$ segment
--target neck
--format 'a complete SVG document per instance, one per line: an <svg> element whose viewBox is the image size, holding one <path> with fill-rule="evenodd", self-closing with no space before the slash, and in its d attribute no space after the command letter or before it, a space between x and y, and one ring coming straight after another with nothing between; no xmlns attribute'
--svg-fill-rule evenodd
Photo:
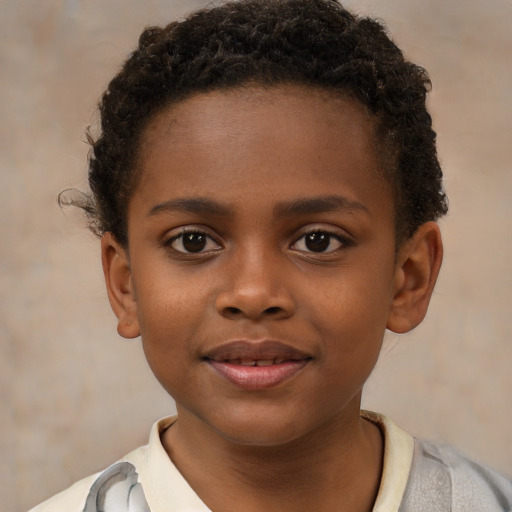
<svg viewBox="0 0 512 512"><path fill-rule="evenodd" d="M213 511L238 511L242 502L246 512L285 510L301 511L312 510L371 511L379 487L382 465L382 439L378 427L361 418L357 409L356 415L339 414L327 423L299 438L277 446L255 446L235 443L223 437L196 417L181 410L177 422L163 434L163 443L170 457L194 490Z"/></svg>

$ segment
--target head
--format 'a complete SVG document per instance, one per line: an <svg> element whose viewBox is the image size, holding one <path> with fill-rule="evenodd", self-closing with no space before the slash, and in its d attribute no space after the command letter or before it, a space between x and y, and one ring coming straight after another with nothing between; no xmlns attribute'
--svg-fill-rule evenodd
<svg viewBox="0 0 512 512"><path fill-rule="evenodd" d="M118 319L118 333L128 338L141 335L146 356L155 375L177 402L182 424L208 425L228 439L247 444L280 444L296 439L337 418L357 418L361 389L376 362L386 327L400 333L410 330L423 320L441 261L442 247L435 219L446 210L430 118L424 106L428 80L424 71L406 61L378 23L352 16L333 0L248 0L200 11L182 22L143 32L138 48L110 84L101 102L102 131L91 153L90 182L94 198L91 211L97 232L102 235L102 255L110 301ZM301 421L297 420L303 408L309 412Z"/></svg>
<svg viewBox="0 0 512 512"><path fill-rule="evenodd" d="M154 116L167 107L195 94L216 90L224 90L256 84L267 87L290 83L325 89L340 95L350 97L361 103L374 119L382 170L391 185L395 203L396 237L398 245L412 235L419 226L446 213L447 204L441 183L442 174L436 154L435 136L425 102L430 83L425 70L405 60L399 48L391 41L382 25L372 19L355 17L334 0L245 0L199 11L183 21L172 23L163 28L149 28L142 33L138 46L119 73L111 82L101 101L101 135L92 142L89 179L94 199L87 204L92 228L99 235L110 231L121 244L127 244L127 208L132 195L142 177L139 171L138 161L142 132Z"/></svg>

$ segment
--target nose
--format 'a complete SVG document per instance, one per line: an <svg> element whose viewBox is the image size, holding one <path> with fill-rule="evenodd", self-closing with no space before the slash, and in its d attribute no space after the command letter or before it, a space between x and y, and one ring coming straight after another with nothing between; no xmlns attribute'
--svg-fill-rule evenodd
<svg viewBox="0 0 512 512"><path fill-rule="evenodd" d="M222 289L216 296L216 308L219 314L228 319L240 319L244 318L259 321L266 319L280 320L288 318L295 313L295 303L288 285L288 274L276 257L271 257L263 251L256 255L253 251L250 255L242 254L234 261L226 262L227 266L225 273L228 277L223 283Z"/></svg>

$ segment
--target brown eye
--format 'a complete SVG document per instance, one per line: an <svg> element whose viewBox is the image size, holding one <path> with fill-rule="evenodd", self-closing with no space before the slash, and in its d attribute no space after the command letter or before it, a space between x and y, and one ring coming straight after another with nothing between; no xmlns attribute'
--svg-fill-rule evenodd
<svg viewBox="0 0 512 512"><path fill-rule="evenodd" d="M194 232L184 232L172 238L168 244L176 251L182 253L198 253L216 250L220 248L218 244L211 239L207 234L200 232Z"/></svg>
<svg viewBox="0 0 512 512"><path fill-rule="evenodd" d="M189 252L198 252L204 249L206 245L206 236L201 233L187 233L183 235L183 239L182 243L184 248Z"/></svg>
<svg viewBox="0 0 512 512"><path fill-rule="evenodd" d="M310 253L329 253L334 252L345 245L350 245L350 243L346 241L338 235L324 231L318 230L320 231L313 231L305 234L292 245L292 249L303 252Z"/></svg>
<svg viewBox="0 0 512 512"><path fill-rule="evenodd" d="M328 249L331 242L331 235L324 233L311 233L305 236L305 245L310 251L317 252L323 252Z"/></svg>

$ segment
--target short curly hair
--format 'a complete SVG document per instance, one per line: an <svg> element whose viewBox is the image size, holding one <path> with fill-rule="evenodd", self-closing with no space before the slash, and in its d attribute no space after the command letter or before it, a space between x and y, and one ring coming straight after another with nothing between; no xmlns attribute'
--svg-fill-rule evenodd
<svg viewBox="0 0 512 512"><path fill-rule="evenodd" d="M82 204L89 217L91 230L99 235L110 231L121 244L128 245L127 226L128 203L139 179L136 160L142 132L156 113L170 104L196 93L236 87L250 82L267 86L288 83L324 88L357 98L375 118L384 160L391 162L388 177L394 192L397 240L402 240L412 235L421 224L447 213L447 200L442 188L442 173L436 153L435 134L425 103L431 80L424 69L405 60L401 51L389 38L384 27L373 19L355 16L334 0L240 0L197 11L185 19L160 28L148 28L141 34L138 47L110 83L100 102L101 132L96 140L90 135L89 182L92 193Z"/></svg>

